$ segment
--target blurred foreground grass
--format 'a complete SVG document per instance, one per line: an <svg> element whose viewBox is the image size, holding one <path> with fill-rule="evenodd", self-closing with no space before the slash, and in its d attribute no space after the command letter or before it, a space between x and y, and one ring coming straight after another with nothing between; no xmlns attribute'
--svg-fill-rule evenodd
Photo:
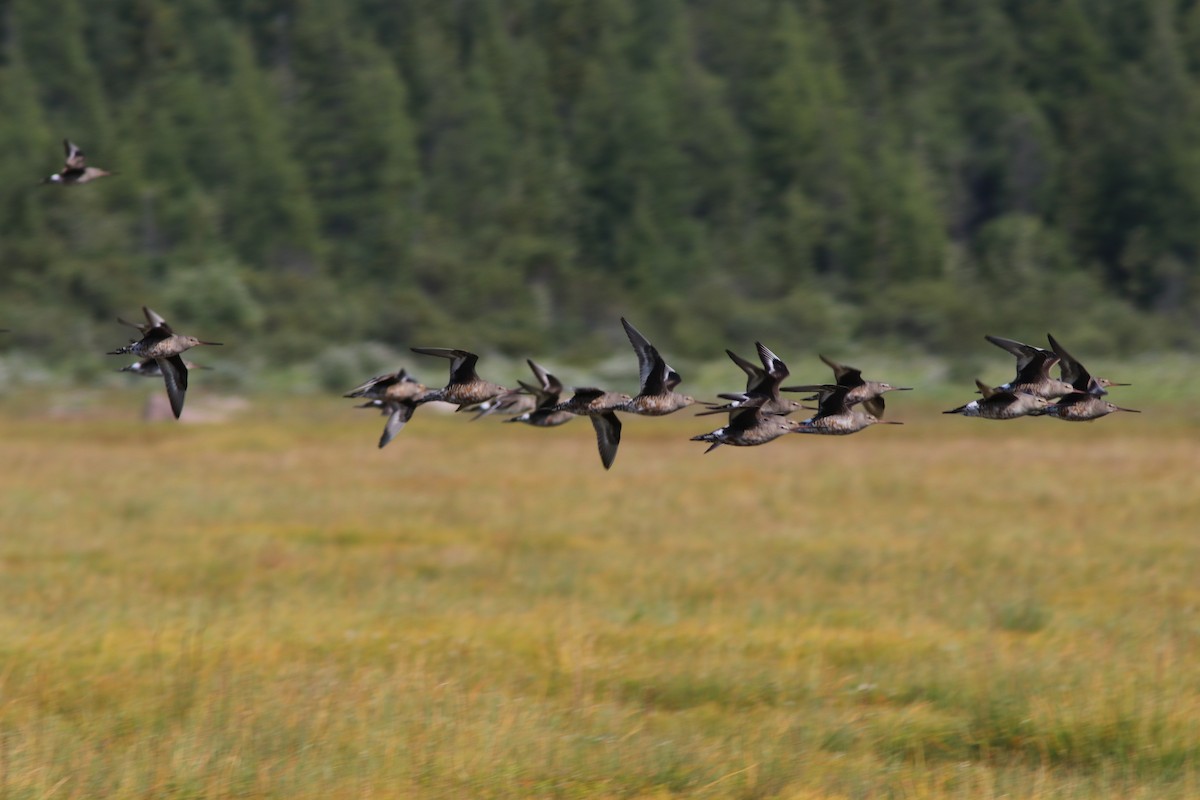
<svg viewBox="0 0 1200 800"><path fill-rule="evenodd" d="M11 398L0 428L0 797L225 797L1192 798L1200 795L1200 421L1186 404L1079 425L1032 419L1003 424L945 416L906 397L891 405L906 427L876 429L845 439L792 436L762 448L704 450L687 436L713 428L716 418L628 419L614 470L602 470L585 420L550 432L421 412L385 451L374 448L383 418L327 400L256 406L223 424L137 424L130 396L111 395L64 419L47 419L28 398ZM1123 393L1120 403L1143 408L1148 400Z"/></svg>

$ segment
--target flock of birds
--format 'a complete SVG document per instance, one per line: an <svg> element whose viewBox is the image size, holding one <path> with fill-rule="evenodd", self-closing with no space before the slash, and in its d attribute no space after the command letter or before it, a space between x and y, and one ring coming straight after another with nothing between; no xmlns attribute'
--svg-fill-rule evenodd
<svg viewBox="0 0 1200 800"><path fill-rule="evenodd" d="M405 369L371 378L344 396L368 401L357 407L379 409L387 418L378 447L385 447L407 423L420 405L435 401L455 404L459 411L473 411L476 418L493 414L508 414L506 421L547 428L559 426L583 415L589 418L595 430L601 462L608 470L616 457L623 427L617 412L648 416L668 415L696 403L695 398L675 392L682 379L644 335L624 318L620 320L639 362L639 390L636 396L592 387L576 387L564 400L565 388L557 378L532 360L527 361L536 382L519 381L516 390L483 379L476 373L478 355L462 349L413 347L413 353L450 360L448 383L442 388L427 388ZM722 445L751 446L763 445L788 433L850 435L875 424L903 424L883 418L885 393L912 389L863 378L861 370L820 357L834 372L834 382L783 386L790 373L787 364L761 342L755 343L761 366L726 349L727 356L746 374L745 390L719 394L720 402L705 402L698 416L728 414L727 424L691 438L709 444L706 453ZM1129 385L1093 376L1049 334L1050 350L990 335L984 338L1016 357L1017 376L996 388L975 380L981 397L944 413L998 420L1044 415L1067 421L1090 421L1117 411L1136 412L1105 400L1108 387ZM181 354L195 346L222 344L176 333L161 315L143 305L144 323L117 321L139 331L142 337L108 353L136 355L138 361L121 369L144 376L163 378L174 417L182 413L191 364ZM87 165L83 151L66 139L64 167L42 181L65 186L83 184L115 173ZM802 421L789 417L801 408L817 412ZM810 395L799 400L784 397L784 392Z"/></svg>
<svg viewBox="0 0 1200 800"><path fill-rule="evenodd" d="M613 465L623 427L617 412L651 416L667 415L693 404L695 399L675 391L682 379L644 335L623 317L621 323L638 359L640 384L637 396L591 387L578 387L564 400L565 386L534 360L526 360L537 383L520 382L515 390L480 378L476 371L478 355L460 349L412 348L415 353L451 359L449 380L445 387L429 389L405 369L371 378L344 396L368 401L357 407L379 409L387 418L378 447L385 447L412 417L419 404L435 401L450 402L478 417L494 414L507 414L506 422L553 428L582 415L590 419L595 430L601 462L606 469ZM691 439L709 443L706 453L721 445L758 446L790 433L848 436L875 424L903 424L883 418L885 393L912 389L863 378L861 370L819 356L834 372L834 383L782 386L790 372L786 363L760 341L755 343L761 366L726 349L727 356L746 374L746 389L717 395L722 402L705 402L699 416L728 413L728 424ZM992 335L985 338L1017 356L1017 373L1012 381L996 388L976 380L982 397L944 413L998 420L1045 414L1065 421L1089 421L1116 411L1136 411L1106 402L1107 387L1128 385L1093 376L1050 335L1051 351ZM788 416L801 408L817 412L801 421ZM782 393L816 393L797 401ZM1056 379L1050 373L1057 364L1060 374Z"/></svg>
<svg viewBox="0 0 1200 800"><path fill-rule="evenodd" d="M595 430L601 462L606 469L613 465L623 428L617 412L648 416L663 416L693 405L695 398L674 391L682 379L651 342L626 319L620 320L639 362L639 392L633 395L592 387L575 387L565 400L565 386L553 375L533 360L527 360L537 384L520 381L514 390L480 378L476 372L477 356L467 351L437 348L411 348L415 353L451 359L450 378L445 388L429 389L404 370L371 378L344 396L368 400L359 408L377 408L388 417L378 447L385 447L410 419L419 405L434 401L452 402L461 411L475 411L475 418L492 414L508 414L507 422L517 422L539 427L555 427L583 415L590 419ZM909 388L863 380L859 370L824 359L834 370L837 383L782 387L790 373L786 363L760 342L756 344L761 367L727 350L728 356L747 374L746 390L717 395L723 402L706 403L700 415L729 414L728 425L691 438L711 444L705 453L721 445L751 446L764 444L790 432L835 435L851 434L879 422L883 407L882 393ZM816 414L802 421L788 418L792 412L805 407L801 402L782 396L782 392L815 392Z"/></svg>

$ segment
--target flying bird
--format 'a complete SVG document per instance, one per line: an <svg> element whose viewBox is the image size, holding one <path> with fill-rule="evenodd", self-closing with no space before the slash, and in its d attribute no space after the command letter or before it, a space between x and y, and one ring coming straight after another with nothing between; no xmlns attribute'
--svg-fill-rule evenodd
<svg viewBox="0 0 1200 800"><path fill-rule="evenodd" d="M1061 378L1055 378L1050 375L1051 368L1060 363L1060 357L1053 352L1016 341L986 334L984 339L1016 356L1017 374L1012 380L996 388L1000 390L1031 394L1038 397L1050 400L1059 398L1076 390L1070 382Z"/></svg>
<svg viewBox="0 0 1200 800"><path fill-rule="evenodd" d="M706 404L708 411L700 412L697 416L729 411L755 404L760 408L763 414L787 415L803 407L801 403L781 396L780 385L790 374L787 364L761 342L755 342L756 348L763 366L758 366L727 349L726 353L747 375L746 391L739 393L724 393L717 396L730 402L723 404Z"/></svg>
<svg viewBox="0 0 1200 800"><path fill-rule="evenodd" d="M681 383L681 376L666 363L656 348L631 324L622 316L621 322L638 358L640 386L639 391L621 410L639 415L656 416L670 414L695 402L694 398L674 392L675 387Z"/></svg>
<svg viewBox="0 0 1200 800"><path fill-rule="evenodd" d="M351 398L366 398L369 402L359 407L378 407L388 418L378 446L381 448L387 445L409 419L415 406L413 401L427 391L427 387L419 382L402 367L398 372L373 377L343 396Z"/></svg>
<svg viewBox="0 0 1200 800"><path fill-rule="evenodd" d="M883 420L865 409L867 402L850 404L847 399L852 389L844 385L826 385L821 387L818 395L819 401L818 411L816 415L800 423L799 433L827 435L847 435L855 433L875 424L899 425L904 423L893 421Z"/></svg>
<svg viewBox="0 0 1200 800"><path fill-rule="evenodd" d="M66 156L63 168L58 172L43 179L42 184L51 183L65 186L70 185L84 184L94 180L117 174L100 168L87 166L85 155L82 150L68 139L64 139L63 144Z"/></svg>
<svg viewBox="0 0 1200 800"><path fill-rule="evenodd" d="M142 338L107 354L113 355L122 354L132 354L143 360L153 360L163 377L173 413L176 418L180 417L188 384L188 368L180 354L193 347L201 345L218 346L223 343L202 341L194 337L174 333L163 317L147 307L143 306L146 323L129 322L118 317L118 322L136 329L142 333Z"/></svg>
<svg viewBox="0 0 1200 800"><path fill-rule="evenodd" d="M976 379L975 383L983 397L942 413L947 414L960 414L967 417L976 417L995 420L1006 420L1026 416L1038 416L1044 414L1051 400L1026 392L999 387L993 388Z"/></svg>
<svg viewBox="0 0 1200 800"><path fill-rule="evenodd" d="M912 387L898 387L885 382L864 380L860 369L835 362L823 355L819 355L820 359L833 370L836 385L847 387L846 404L852 406L862 402L867 412L876 417L882 417L885 409L884 393L892 391L910 391ZM781 391L792 392L821 392L825 385L807 385L801 386L783 387ZM809 400L819 400L819 395L805 399Z"/></svg>
<svg viewBox="0 0 1200 800"><path fill-rule="evenodd" d="M555 377L531 359L526 360L540 385L536 386L518 381L523 390L535 399L536 404L534 408L505 420L510 423L522 423L537 427L555 427L573 419L576 415L566 410L559 410L560 397L564 390L563 384Z"/></svg>
<svg viewBox="0 0 1200 800"><path fill-rule="evenodd" d="M765 444L791 432L800 432L803 423L780 414L764 412L765 401L761 398L753 398L743 405L730 410L730 418L728 424L711 432L691 437L691 441L703 441L711 444L705 451L705 454L722 445L741 446L755 446Z"/></svg>
<svg viewBox="0 0 1200 800"><path fill-rule="evenodd" d="M1136 413L1142 413L1138 410L1121 407L1105 400L1098 394L1091 392L1073 392L1060 398L1046 408L1044 414L1065 421L1090 421L1117 411Z"/></svg>
<svg viewBox="0 0 1200 800"><path fill-rule="evenodd" d="M596 434L599 453L604 468L609 469L615 459L620 441L622 424L614 411L625 410L633 399L629 394L609 392L602 389L590 387L574 388L574 395L566 401L553 407L553 411L567 411L578 416L588 416L592 423Z"/></svg>

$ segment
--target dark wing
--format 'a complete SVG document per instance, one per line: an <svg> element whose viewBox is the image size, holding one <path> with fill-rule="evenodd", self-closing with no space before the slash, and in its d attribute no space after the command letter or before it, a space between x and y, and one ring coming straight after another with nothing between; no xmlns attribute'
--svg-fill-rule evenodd
<svg viewBox="0 0 1200 800"><path fill-rule="evenodd" d="M394 402L383 432L378 445L379 449L385 447L411 418L417 405L410 400Z"/></svg>
<svg viewBox="0 0 1200 800"><path fill-rule="evenodd" d="M787 392L819 392L832 385L829 384L813 384L811 385L805 385L785 387L781 387L780 391ZM807 399L816 399L814 398L804 398Z"/></svg>
<svg viewBox="0 0 1200 800"><path fill-rule="evenodd" d="M152 344L170 338L172 334L169 328L156 326L144 331L143 337L140 343Z"/></svg>
<svg viewBox="0 0 1200 800"><path fill-rule="evenodd" d="M600 415L594 415L590 417L596 433L598 448L602 463L605 469L609 469L615 459L620 441L621 429L622 425L615 413L610 411Z"/></svg>
<svg viewBox="0 0 1200 800"><path fill-rule="evenodd" d="M761 409L761 404L753 404L751 405L742 407L732 411L730 417L727 427L743 431L751 429L763 423L763 417Z"/></svg>
<svg viewBox="0 0 1200 800"><path fill-rule="evenodd" d="M450 374L450 384L469 383L479 379L476 373L476 366L478 358L476 354L464 350L444 348L424 348L412 347L412 351L421 354L451 359Z"/></svg>
<svg viewBox="0 0 1200 800"><path fill-rule="evenodd" d="M185 395L187 388L187 368L181 356L176 355L157 360L163 376L171 407L175 417L179 419L184 403Z"/></svg>
<svg viewBox="0 0 1200 800"><path fill-rule="evenodd" d="M775 388L779 386L781 382L789 376L790 372L785 362L776 355L768 348L760 342L755 342L759 356L768 375L773 379Z"/></svg>
<svg viewBox="0 0 1200 800"><path fill-rule="evenodd" d="M522 381L518 381L519 386L523 388L526 392L536 397L537 401L536 409L547 409L556 407L559 404L562 388L560 383L555 391L549 391L541 387L536 387Z"/></svg>
<svg viewBox="0 0 1200 800"><path fill-rule="evenodd" d="M390 375L379 375L371 378L343 395L343 397L351 398L362 397L370 393L378 387L386 385L391 382L394 376Z"/></svg>
<svg viewBox="0 0 1200 800"><path fill-rule="evenodd" d="M173 335L173 331L166 321L162 316L145 306L142 309L147 321L148 328L158 328L163 330L169 335Z"/></svg>
<svg viewBox="0 0 1200 800"><path fill-rule="evenodd" d="M542 392L547 395L560 395L564 390L564 386L555 376L549 373L542 367L531 360L527 358L527 362L536 378L538 379Z"/></svg>
<svg viewBox="0 0 1200 800"><path fill-rule="evenodd" d="M762 386L768 381L769 377L763 369L756 365L744 359L731 351L727 349L726 352L730 359L742 369L747 375L746 393L752 393L761 390Z"/></svg>
<svg viewBox="0 0 1200 800"><path fill-rule="evenodd" d="M846 412L848 408L846 401L847 395L851 387L839 384L833 387L822 390L819 396L818 411L816 418L838 415Z"/></svg>
<svg viewBox="0 0 1200 800"><path fill-rule="evenodd" d="M1094 379L1084 366L1067 351L1061 345L1052 335L1047 334L1048 340L1059 361L1062 380L1068 382L1078 391L1086 393L1090 391Z"/></svg>
<svg viewBox="0 0 1200 800"><path fill-rule="evenodd" d="M162 326L167 327L167 321L159 314L146 306L142 306L142 310L147 322L151 327Z"/></svg>
<svg viewBox="0 0 1200 800"><path fill-rule="evenodd" d="M634 349L639 361L639 395L657 395L672 391L681 381L679 374L667 365L657 350L641 333L622 317L621 322Z"/></svg>
<svg viewBox="0 0 1200 800"><path fill-rule="evenodd" d="M573 391L573 395L571 399L572 404L579 403L587 404L606 394L605 390L599 388L587 387L576 387Z"/></svg>
<svg viewBox="0 0 1200 800"><path fill-rule="evenodd" d="M1005 350L1017 358L1017 372L1024 370L1031 362L1049 355L1048 351L1010 339L985 334L985 339L991 343Z"/></svg>
<svg viewBox="0 0 1200 800"><path fill-rule="evenodd" d="M823 355L819 355L820 359L833 370L837 384L847 386L851 388L862 384L861 370L850 366L840 364L831 360Z"/></svg>
<svg viewBox="0 0 1200 800"><path fill-rule="evenodd" d="M647 339L622 316L621 322L638 359L639 365L639 384L642 388L642 393L645 393L645 387L655 366L655 362L661 360L657 352Z"/></svg>

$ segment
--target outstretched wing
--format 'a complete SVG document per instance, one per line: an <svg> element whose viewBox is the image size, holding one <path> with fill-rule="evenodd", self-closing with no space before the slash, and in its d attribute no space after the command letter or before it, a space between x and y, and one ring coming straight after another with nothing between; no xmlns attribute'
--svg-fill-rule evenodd
<svg viewBox="0 0 1200 800"><path fill-rule="evenodd" d="M86 163L85 154L73 143L64 138L63 143L65 154L65 165L67 169L76 170L85 168Z"/></svg>

